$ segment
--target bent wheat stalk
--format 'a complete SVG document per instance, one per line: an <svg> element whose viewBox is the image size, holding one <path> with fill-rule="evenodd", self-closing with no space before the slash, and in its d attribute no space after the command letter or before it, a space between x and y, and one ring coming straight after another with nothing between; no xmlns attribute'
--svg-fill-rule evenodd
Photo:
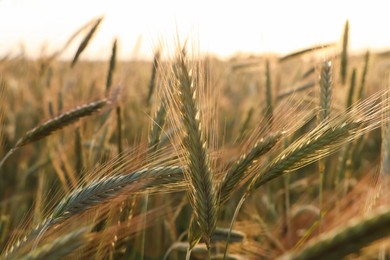
<svg viewBox="0 0 390 260"><path fill-rule="evenodd" d="M219 192L219 199L221 204L223 204L230 198L232 194L238 187L240 183L245 177L245 173L252 163L256 160L262 155L266 153L274 147L280 139L283 134L279 132L260 139L247 154L242 155L240 159L231 167L222 180L220 185Z"/></svg>
<svg viewBox="0 0 390 260"><path fill-rule="evenodd" d="M88 235L89 228L84 227L75 230L50 242L40 247L33 250L30 253L18 259L26 260L41 259L61 259L65 257L79 249L87 245L90 238Z"/></svg>
<svg viewBox="0 0 390 260"><path fill-rule="evenodd" d="M170 178L170 176L174 176L173 179L182 174L182 168L174 166L166 167L147 168L124 175L110 177L92 183L82 188L76 190L66 197L54 208L51 219L48 221L49 225L57 223L74 215L89 209L99 204L106 202L115 196L126 190L132 184L138 183L144 180L152 180L151 182L147 182L141 186L140 190L146 189L159 184L158 178L162 178L162 183L166 183Z"/></svg>
<svg viewBox="0 0 390 260"><path fill-rule="evenodd" d="M91 182L91 183L74 191L61 200L54 209L51 217L35 229L21 240L14 244L6 254L6 257L14 256L21 247L35 239L33 247L34 249L43 235L52 225L58 224L75 215L81 213L94 207L103 204L127 191L134 192L144 191L148 189L160 189L164 186L177 183L183 180L183 169L175 166L167 166L165 167L147 168L124 175L114 176ZM130 185L136 185L140 183L140 186L133 187Z"/></svg>
<svg viewBox="0 0 390 260"><path fill-rule="evenodd" d="M365 133L374 129L380 126L382 113L390 109L386 98L380 102L382 96L385 98L388 92L386 91L367 100L358 105L355 109L345 114L333 119L325 120L310 132L290 145L262 169L252 180L236 208L230 227L232 229L234 223L239 211L247 197L260 187L272 180L281 176L285 173L297 169L314 162L334 152L345 144L354 140ZM225 256L228 248L228 241L225 248Z"/></svg>
<svg viewBox="0 0 390 260"><path fill-rule="evenodd" d="M91 115L101 109L105 106L110 103L110 99L102 99L76 108L49 120L25 133L25 135L20 138L15 145L5 156L0 163L0 169L4 163L7 159L10 156L19 148L28 144L39 140L50 135L54 132L59 130L75 122L84 117Z"/></svg>

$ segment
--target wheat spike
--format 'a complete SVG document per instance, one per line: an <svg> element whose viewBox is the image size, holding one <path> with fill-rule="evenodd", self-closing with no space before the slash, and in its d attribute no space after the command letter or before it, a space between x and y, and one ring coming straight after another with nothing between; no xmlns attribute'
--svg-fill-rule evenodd
<svg viewBox="0 0 390 260"><path fill-rule="evenodd" d="M152 120L152 125L149 136L149 142L148 146L152 151L156 151L160 143L161 137L166 120L166 110L165 103L166 102L162 101L156 113L153 122Z"/></svg>
<svg viewBox="0 0 390 260"><path fill-rule="evenodd" d="M112 84L113 75L115 70L116 64L117 46L117 39L115 39L113 44L111 57L110 60L109 67L106 80L106 88L107 94Z"/></svg>
<svg viewBox="0 0 390 260"><path fill-rule="evenodd" d="M341 58L340 65L340 72L341 80L342 84L345 84L347 76L348 58L348 51L349 31L349 24L348 20L347 20L344 27L343 37L342 48Z"/></svg>
<svg viewBox="0 0 390 260"><path fill-rule="evenodd" d="M280 139L283 133L277 133L269 135L265 138L260 139L247 154L243 154L238 161L233 164L222 180L220 186L219 193L219 199L221 204L225 203L231 196L234 191L238 188L240 183L245 177L245 173L252 163L256 160L262 155L266 153L275 146Z"/></svg>
<svg viewBox="0 0 390 260"><path fill-rule="evenodd" d="M280 258L280 260L306 260L313 259L311 260L341 259L350 254L358 251L369 244L379 239L387 237L390 232L390 211L388 207L384 209L380 210L374 215L358 221L355 220L346 226L324 235L312 242L308 244L300 251L285 255Z"/></svg>
<svg viewBox="0 0 390 260"><path fill-rule="evenodd" d="M329 118L331 111L332 89L332 63L329 61L325 61L327 62L324 62L321 69L320 88L320 102L321 108L319 120L321 122L324 120Z"/></svg>
<svg viewBox="0 0 390 260"><path fill-rule="evenodd" d="M157 50L154 55L153 65L152 70L151 78L150 78L148 95L146 100L148 105L149 105L155 88L156 82L157 71L158 69L160 57L160 52L161 51Z"/></svg>
<svg viewBox="0 0 390 260"><path fill-rule="evenodd" d="M27 132L24 136L17 141L15 148L21 147L30 143L41 139L64 127L73 123L80 119L80 118L88 116L101 109L109 103L108 99L103 99L98 101L87 104L76 108L60 115L52 119L51 119Z"/></svg>
<svg viewBox="0 0 390 260"><path fill-rule="evenodd" d="M313 162L313 158L327 154L330 149L330 146L338 144L348 138L349 136L354 135L362 125L362 122L357 121L353 122L343 123L336 126L330 126L322 124L320 126L322 131L311 133L305 137L300 139L288 147L279 155L275 158L258 174L249 187L249 190L254 190L271 180L280 176L285 172L301 167L309 162Z"/></svg>
<svg viewBox="0 0 390 260"><path fill-rule="evenodd" d="M321 50L326 48L331 47L335 45L335 43L330 43L326 44L323 44L314 46L300 50L296 51L279 58L278 61L280 62L284 62L293 58L298 57L304 54L318 50Z"/></svg>
<svg viewBox="0 0 390 260"><path fill-rule="evenodd" d="M106 202L115 196L126 190L132 184L137 183L143 180L152 180L151 182L147 182L140 187L139 188L140 190L149 188L151 185L155 185L169 181L169 177L172 176L181 175L182 171L181 167L167 167L147 168L124 175L115 176L96 181L95 181L84 187L77 189L67 196L54 208L51 219L49 221L49 226L95 206L102 203ZM156 181L160 178L163 178L162 182Z"/></svg>
<svg viewBox="0 0 390 260"><path fill-rule="evenodd" d="M95 23L92 27L79 46L74 57L72 61L71 66L72 67L76 64L81 54L85 49L88 45L90 41L100 24L103 19L102 17L100 18L98 18Z"/></svg>
<svg viewBox="0 0 390 260"><path fill-rule="evenodd" d="M32 129L25 133L25 135L20 138L12 149L5 156L0 163L0 169L8 157L19 148L28 144L39 140L50 135L54 132L59 130L75 122L84 117L88 116L101 109L109 103L110 103L109 99L102 99L76 108L47 121L40 125Z"/></svg>
<svg viewBox="0 0 390 260"><path fill-rule="evenodd" d="M72 253L84 246L88 245L88 241L90 240L90 236L88 236L89 228L85 227L75 230L65 235L59 237L48 243L33 250L30 253L18 259L26 260L51 259L62 259Z"/></svg>
<svg viewBox="0 0 390 260"><path fill-rule="evenodd" d="M190 201L194 211L196 218L203 233L203 238L209 247L211 236L216 227L217 213L217 202L215 185L213 177L213 173L210 167L205 137L201 128L200 115L198 110L195 90L196 88L195 83L187 68L184 58L184 51L179 56L176 66L175 75L178 81L181 115L186 131L186 135L183 141L187 154L188 166L190 185Z"/></svg>
<svg viewBox="0 0 390 260"><path fill-rule="evenodd" d="M368 50L365 55L365 59L364 66L362 74L359 88L358 93L357 99L360 100L364 98L364 93L366 82L367 75L368 71L368 67L370 58L370 53Z"/></svg>

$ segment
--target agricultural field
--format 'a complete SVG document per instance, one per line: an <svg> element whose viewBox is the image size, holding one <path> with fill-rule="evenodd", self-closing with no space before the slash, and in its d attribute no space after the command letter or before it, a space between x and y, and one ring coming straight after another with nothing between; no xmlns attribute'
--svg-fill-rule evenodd
<svg viewBox="0 0 390 260"><path fill-rule="evenodd" d="M96 18L78 30L59 51L32 61L24 56L2 58L0 65L0 259L389 259L390 208L389 204L390 144L389 53L370 50L364 53L351 53L348 47L349 23L340 29L340 42L307 47L288 55L264 54L242 55L225 60L203 55L185 39L177 39L177 46L162 46L156 48L153 61L138 60L125 62L117 60L117 40L113 39L111 58L106 61L84 61L83 52L99 30L102 19ZM65 61L57 58L71 43L79 45L72 61Z"/></svg>

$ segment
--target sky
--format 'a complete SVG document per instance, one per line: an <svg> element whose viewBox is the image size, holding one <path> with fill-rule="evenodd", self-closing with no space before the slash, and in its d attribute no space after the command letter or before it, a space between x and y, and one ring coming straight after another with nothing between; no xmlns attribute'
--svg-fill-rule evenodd
<svg viewBox="0 0 390 260"><path fill-rule="evenodd" d="M390 17L389 13L390 1L329 0L325 1L305 0L251 0L230 1L206 0L189 1L185 0L73 0L61 1L39 0L0 0L0 57L9 53L16 55L21 52L22 46L26 54L31 57L38 57L44 48L49 53L59 49L74 32L93 18L104 15L104 19L98 31L82 57L89 59L109 59L113 38L119 38L119 57L123 59L148 58L152 56L155 49L161 42L173 49L176 35L183 39L189 36L195 42L201 52L210 53L223 57L227 57L239 53L259 53L270 52L284 54L307 47L324 43L340 41L345 22L348 18L350 25L350 46L351 50L380 49L390 48ZM61 58L70 58L75 53L81 38L63 54ZM136 51L137 41L141 47Z"/></svg>

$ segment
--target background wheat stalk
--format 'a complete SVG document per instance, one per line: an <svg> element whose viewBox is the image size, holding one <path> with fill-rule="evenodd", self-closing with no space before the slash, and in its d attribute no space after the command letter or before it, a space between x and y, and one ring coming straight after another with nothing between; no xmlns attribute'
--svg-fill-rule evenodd
<svg viewBox="0 0 390 260"><path fill-rule="evenodd" d="M308 244L301 250L281 257L280 259L298 259L302 260L317 259L341 259L349 254L356 252L375 240L386 237L390 231L389 227L390 215L388 207L380 210L375 214L364 219L360 220L353 220L348 226L335 230L328 234L326 234L314 241Z"/></svg>
<svg viewBox="0 0 390 260"><path fill-rule="evenodd" d="M32 129L27 132L17 141L15 145L5 156L0 163L0 168L4 163L9 156L21 147L33 142L37 141L52 134L52 133L61 129L75 122L84 117L88 116L101 109L105 106L110 103L110 99L102 99L76 108L47 121L40 125Z"/></svg>

